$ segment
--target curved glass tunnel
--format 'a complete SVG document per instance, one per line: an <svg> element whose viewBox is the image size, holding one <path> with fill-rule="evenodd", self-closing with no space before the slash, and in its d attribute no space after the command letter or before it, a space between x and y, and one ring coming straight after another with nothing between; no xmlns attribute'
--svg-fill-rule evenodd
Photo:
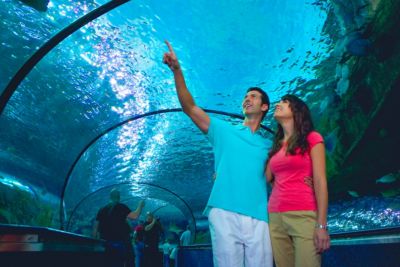
<svg viewBox="0 0 400 267"><path fill-rule="evenodd" d="M107 202L110 188L118 187L122 193L122 199L133 209L140 199L146 199L145 211L155 211L170 233L179 233L188 223L198 230L197 242L208 242L207 222L202 213L212 187L213 163L212 150L206 138L179 109L171 72L160 62L166 49L164 38L171 41L180 59L188 85L198 105L207 109L226 112L222 119L237 121L231 114L238 114L245 89L251 86L259 86L267 90L274 105L284 93L293 93L304 99L311 107L316 127L324 136L326 142L330 196L329 225L332 233L393 227L400 226L400 162L396 153L399 149L399 128L395 125L400 83L400 46L398 26L399 1L341 1L337 0L297 1L170 1L167 5L155 1L113 1L112 5L103 0L73 1L68 0L50 1L45 9L16 0L1 0L0 5L0 31L2 63L0 70L1 105L0 128L0 223L53 227L89 236L97 209ZM275 129L271 111L264 122L264 126Z"/></svg>

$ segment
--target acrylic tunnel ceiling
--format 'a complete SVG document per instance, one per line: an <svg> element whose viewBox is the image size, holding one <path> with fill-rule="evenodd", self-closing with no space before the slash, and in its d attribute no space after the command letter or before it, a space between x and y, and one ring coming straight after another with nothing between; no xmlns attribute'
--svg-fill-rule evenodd
<svg viewBox="0 0 400 267"><path fill-rule="evenodd" d="M51 0L43 11L35 3L47 1L31 1L30 6L18 0L1 0L0 23L1 56L0 87L3 91L0 121L0 168L2 179L14 179L15 183L31 188L39 197L62 198L67 216L65 223L77 209L94 216L93 208L107 202L108 190L112 187L120 187L124 199L134 205L141 198L148 199L147 210L163 209L172 216L181 216L187 219L200 218L212 186L213 164L212 150L205 137L179 109L171 73L161 60L166 48L163 40L168 39L174 47L185 73L187 83L199 106L213 111L229 113L224 115L211 114L227 120L234 120L229 114L240 114L240 106L245 90L251 86L259 86L267 90L273 103L286 93L294 93L306 100L313 111L315 121L319 121L346 89L346 81L340 78L349 74L337 66L344 52L340 36L356 24L361 28L378 4L370 3L366 8L361 0L350 7L328 1L297 0L237 1L150 1L113 1L115 5L99 17L85 22L41 57L23 77L16 74L26 62L63 30L108 2ZM338 19L339 9L360 10L361 5L367 15L354 14L345 20ZM368 50L358 35L348 48L356 54ZM15 76L21 80L4 103L5 92ZM264 122L265 126L274 129L270 113Z"/></svg>

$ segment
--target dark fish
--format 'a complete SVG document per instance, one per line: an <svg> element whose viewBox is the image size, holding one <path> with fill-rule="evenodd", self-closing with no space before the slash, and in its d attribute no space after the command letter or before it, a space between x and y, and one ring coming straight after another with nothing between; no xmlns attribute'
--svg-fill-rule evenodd
<svg viewBox="0 0 400 267"><path fill-rule="evenodd" d="M357 197L355 198L359 197L359 194L355 191L348 191L348 194L353 197Z"/></svg>
<svg viewBox="0 0 400 267"><path fill-rule="evenodd" d="M43 12L47 11L49 0L19 0L22 2L29 6L30 6L39 11L43 11Z"/></svg>

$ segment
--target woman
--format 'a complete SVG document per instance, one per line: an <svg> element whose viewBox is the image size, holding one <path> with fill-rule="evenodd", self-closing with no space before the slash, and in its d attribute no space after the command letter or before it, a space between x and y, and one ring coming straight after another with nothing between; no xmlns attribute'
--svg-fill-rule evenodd
<svg viewBox="0 0 400 267"><path fill-rule="evenodd" d="M285 95L276 106L274 117L278 123L278 129L275 135L273 145L269 155L266 171L267 180L273 184L272 192L268 204L270 234L271 238L274 259L277 267L304 266L321 266L321 253L330 247L330 241L327 229L327 215L328 197L325 160L325 149L322 136L314 130L309 109L305 103L294 95ZM312 187L307 182L307 177L312 177Z"/></svg>

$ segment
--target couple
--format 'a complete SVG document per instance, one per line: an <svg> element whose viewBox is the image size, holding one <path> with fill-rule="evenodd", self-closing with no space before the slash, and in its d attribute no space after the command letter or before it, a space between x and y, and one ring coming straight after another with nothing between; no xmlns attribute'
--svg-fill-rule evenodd
<svg viewBox="0 0 400 267"><path fill-rule="evenodd" d="M330 243L326 225L328 198L325 165L325 149L321 135L314 131L309 110L305 103L293 95L286 95L276 106L274 116L278 123L278 129L271 148L270 143L258 130L269 108L270 103L266 93L258 87L249 88L242 102L242 107L245 118L243 124L235 126L207 115L202 109L197 106L186 86L183 74L176 55L171 45L166 41L169 51L164 54L163 61L173 72L177 94L183 110L201 131L206 134L212 145L215 156L215 171L218 175L213 187L206 209L209 221L215 267L234 267L239 266L254 267L273 266L272 252L277 267L302 266L320 266L321 258L320 253L329 248ZM273 186L267 212L267 194L265 177ZM312 177L312 189L305 181L305 177Z"/></svg>

